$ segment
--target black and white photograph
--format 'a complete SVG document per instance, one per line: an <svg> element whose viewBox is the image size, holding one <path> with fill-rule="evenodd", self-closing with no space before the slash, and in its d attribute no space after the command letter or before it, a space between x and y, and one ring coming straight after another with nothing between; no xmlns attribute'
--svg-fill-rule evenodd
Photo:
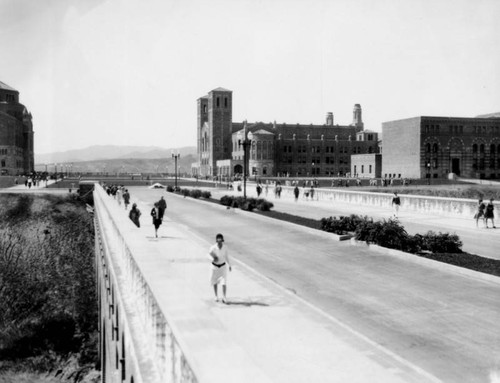
<svg viewBox="0 0 500 383"><path fill-rule="evenodd" d="M487 0L0 0L0 383L306 383L500 383L500 226L500 105L500 1Z"/></svg>

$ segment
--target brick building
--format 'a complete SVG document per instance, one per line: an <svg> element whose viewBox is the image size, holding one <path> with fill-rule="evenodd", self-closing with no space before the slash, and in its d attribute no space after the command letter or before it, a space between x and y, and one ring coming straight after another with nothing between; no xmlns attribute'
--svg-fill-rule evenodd
<svg viewBox="0 0 500 383"><path fill-rule="evenodd" d="M458 176L469 178L500 178L500 118L487 115L474 118L444 117L429 117L423 116L382 123L383 150L382 163L382 177L425 178L444 178L453 173Z"/></svg>
<svg viewBox="0 0 500 383"><path fill-rule="evenodd" d="M6 84L0 81L0 171L2 175L8 175L29 174L34 170L33 127L32 120L32 116L23 104L19 103L19 92Z"/></svg>
<svg viewBox="0 0 500 383"><path fill-rule="evenodd" d="M351 154L378 153L378 133L364 130L361 105L355 104L353 111L353 122L348 125L335 125L333 113L327 113L325 124L315 125L253 122L255 123L232 122L232 91L218 87L198 100L197 145L198 162L192 165L192 174L200 176L233 176L243 173L244 166L243 162L244 156L243 147L238 144L245 133L250 133L251 143L247 153L248 174L256 176L284 176L319 177L345 175L351 171Z"/></svg>

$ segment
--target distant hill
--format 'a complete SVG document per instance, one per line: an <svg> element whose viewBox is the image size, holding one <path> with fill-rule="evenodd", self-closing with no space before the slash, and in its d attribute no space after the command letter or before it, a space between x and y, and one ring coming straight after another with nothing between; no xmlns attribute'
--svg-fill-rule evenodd
<svg viewBox="0 0 500 383"><path fill-rule="evenodd" d="M478 118L500 118L500 112L495 112L497 113L492 113L475 116Z"/></svg>
<svg viewBox="0 0 500 383"><path fill-rule="evenodd" d="M196 147L187 147L168 149L157 147L113 146L93 146L85 149L73 150L64 152L35 155L35 170L53 173L57 167L58 172L89 173L106 173L110 174L125 173L168 173L173 174L175 170L175 162L171 154L173 150L180 153L176 169L180 173L191 173L191 163L196 162Z"/></svg>
<svg viewBox="0 0 500 383"><path fill-rule="evenodd" d="M123 158L170 158L172 150L179 151L182 157L196 154L196 147L186 147L170 149L153 146L144 147L140 146L125 146L103 145L97 145L82 149L51 153L41 154L35 154L35 162L37 165L58 163L67 163L89 161L93 161Z"/></svg>

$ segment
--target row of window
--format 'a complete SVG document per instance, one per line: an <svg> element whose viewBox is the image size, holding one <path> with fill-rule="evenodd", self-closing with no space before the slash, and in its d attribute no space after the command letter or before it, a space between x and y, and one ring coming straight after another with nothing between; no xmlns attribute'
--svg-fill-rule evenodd
<svg viewBox="0 0 500 383"><path fill-rule="evenodd" d="M216 99L216 107L219 108L221 107L222 102L221 97L217 96ZM228 98L227 96L223 98L223 100L224 108L228 108Z"/></svg>
<svg viewBox="0 0 500 383"><path fill-rule="evenodd" d="M14 102L15 100L15 96L11 94L5 94L5 101L10 102Z"/></svg>
<svg viewBox="0 0 500 383"><path fill-rule="evenodd" d="M473 144L472 146L472 150L473 154L478 153L485 153L485 148L486 148L485 144ZM432 152L437 153L439 149L439 145L436 143L432 144L428 143L427 142L425 151L428 153ZM491 144L489 149L491 154L500 153L500 144L496 145L495 144Z"/></svg>
<svg viewBox="0 0 500 383"><path fill-rule="evenodd" d="M312 157L308 162L308 156L296 156L296 162L304 164L310 162L313 166L316 165L321 165L322 161L321 157ZM280 160L284 163L290 163L290 164L294 162L295 157L289 156L282 156ZM336 164L336 157L330 156L324 158L326 164ZM339 164L349 164L349 160L348 157L337 157Z"/></svg>
<svg viewBox="0 0 500 383"><path fill-rule="evenodd" d="M359 173L364 174L365 166L366 165L361 165L361 172ZM370 164L368 169L368 173L371 174L372 172L372 165ZM357 169L357 165L354 165L354 174L358 174Z"/></svg>
<svg viewBox="0 0 500 383"><path fill-rule="evenodd" d="M500 126L473 126L469 128L469 132L474 132L475 134L500 133ZM464 134L464 125L448 125L448 132L452 134ZM424 132L428 134L436 134L440 132L440 125L424 125Z"/></svg>
<svg viewBox="0 0 500 383"><path fill-rule="evenodd" d="M474 157L472 166L473 170L484 170L485 168L485 163L486 163L484 158L480 158L480 159L475 158ZM490 169L494 169L496 168L500 169L500 158L496 159L492 158L489 161L489 167Z"/></svg>
<svg viewBox="0 0 500 383"><path fill-rule="evenodd" d="M350 171L345 168L339 168L338 170L333 168L327 168L323 170L323 172L321 168L299 168L293 171L291 169L287 169L276 172L279 174L284 174L290 176L292 173L295 176L307 176L311 175L318 176L322 175L327 176L342 176Z"/></svg>
<svg viewBox="0 0 500 383"><path fill-rule="evenodd" d="M297 148L297 153L307 153L307 146L303 145L299 145ZM282 148L284 153L292 153L292 146L288 145L284 145ZM311 153L322 153L320 146L311 146ZM324 153L335 153L335 146L326 146ZM357 154L362 154L362 147L357 146L352 148L352 153ZM350 148L342 146L339 149L339 153L348 153ZM368 153L374 153L374 149L371 145L367 150Z"/></svg>

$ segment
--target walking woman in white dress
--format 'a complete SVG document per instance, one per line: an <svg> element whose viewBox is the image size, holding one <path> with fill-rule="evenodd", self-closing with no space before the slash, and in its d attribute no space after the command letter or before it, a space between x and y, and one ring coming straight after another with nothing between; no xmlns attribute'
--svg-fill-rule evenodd
<svg viewBox="0 0 500 383"><path fill-rule="evenodd" d="M215 297L215 301L219 302L218 291L218 284L222 284L222 294L223 292L222 302L227 303L226 297L227 289L227 272L232 270L231 263L227 248L224 244L224 236L220 233L216 235L216 244L212 245L209 250L209 257L212 263L211 266L211 271L210 282L213 286Z"/></svg>

